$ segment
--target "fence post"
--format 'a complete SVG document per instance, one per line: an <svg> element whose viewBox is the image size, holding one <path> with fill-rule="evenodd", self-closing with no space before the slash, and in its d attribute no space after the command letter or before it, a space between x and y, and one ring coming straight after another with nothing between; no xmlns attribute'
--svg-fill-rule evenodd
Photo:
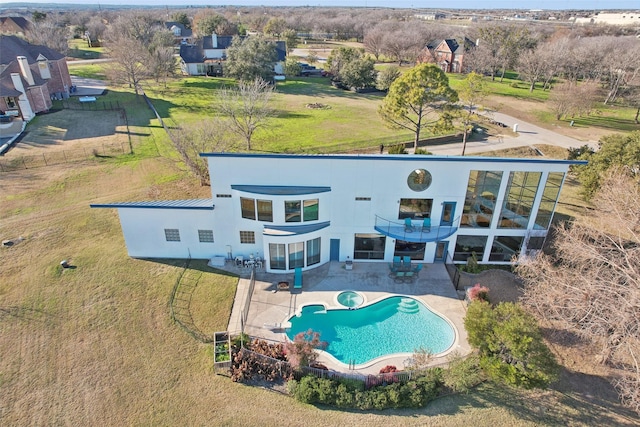
<svg viewBox="0 0 640 427"><path fill-rule="evenodd" d="M47 165L48 167L48 164L46 158L45 153L42 153L43 159L46 167Z"/></svg>

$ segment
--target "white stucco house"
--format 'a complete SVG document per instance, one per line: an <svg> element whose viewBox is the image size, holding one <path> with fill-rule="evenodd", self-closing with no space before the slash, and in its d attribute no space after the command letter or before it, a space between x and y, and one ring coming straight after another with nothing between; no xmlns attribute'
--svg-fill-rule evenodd
<svg viewBox="0 0 640 427"><path fill-rule="evenodd" d="M186 258L207 259L254 255L265 259L264 268L271 273L291 273L295 268L312 269L333 260L363 262L393 261L394 256L410 256L413 261L429 263L450 261L464 263L473 255L482 263L510 263L513 257L540 249L545 239L568 167L578 161L445 156L395 155L311 155L203 153L208 162L211 179L211 199L128 202L90 205L94 208L117 208L129 256L140 258Z"/></svg>

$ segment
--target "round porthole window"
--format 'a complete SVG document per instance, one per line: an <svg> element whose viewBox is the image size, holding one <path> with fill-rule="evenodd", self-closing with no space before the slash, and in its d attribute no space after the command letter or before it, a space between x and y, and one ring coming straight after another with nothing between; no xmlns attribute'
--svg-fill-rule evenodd
<svg viewBox="0 0 640 427"><path fill-rule="evenodd" d="M410 189L417 192L426 190L430 186L432 182L432 175L427 170L423 169L417 169L412 171L408 177L407 182Z"/></svg>

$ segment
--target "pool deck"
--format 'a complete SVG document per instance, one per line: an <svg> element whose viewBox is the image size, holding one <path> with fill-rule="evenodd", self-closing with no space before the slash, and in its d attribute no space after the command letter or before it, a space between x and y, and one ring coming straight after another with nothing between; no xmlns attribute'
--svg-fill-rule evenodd
<svg viewBox="0 0 640 427"><path fill-rule="evenodd" d="M454 326L456 337L453 346L439 357L435 357L433 363L438 364L446 362L446 354L455 351L463 355L471 351L463 324L466 308L465 302L461 300L452 284L444 264L425 264L417 279L412 283L396 283L393 277L389 277L388 263L360 263L354 262L352 270L345 270L344 263L330 262L318 268L303 272L303 289L293 289L293 274L279 275L256 271L256 282L250 305L245 332L252 336L274 341L285 342L287 338L281 326L304 305L315 304L323 304L328 308L345 308L336 301L337 293L346 290L357 291L365 297L365 305L382 298L392 295L406 295L419 299L434 312L444 317ZM406 354L378 359L351 369L346 365L338 362L323 352L318 360L331 369L346 372L356 372L364 374L377 374L381 368L387 365L394 365L400 369L405 366L412 354ZM241 329L240 315L249 287L248 274L250 270L242 271L228 329L232 333L239 333ZM276 284L281 281L289 281L291 290L278 290Z"/></svg>

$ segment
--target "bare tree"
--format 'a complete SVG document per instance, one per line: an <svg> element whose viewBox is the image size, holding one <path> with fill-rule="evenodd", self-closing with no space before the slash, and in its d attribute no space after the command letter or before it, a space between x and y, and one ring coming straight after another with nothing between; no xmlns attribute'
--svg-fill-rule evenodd
<svg viewBox="0 0 640 427"><path fill-rule="evenodd" d="M567 117L575 117L590 114L595 104L598 91L597 83L591 82L587 82L579 84L575 84L570 82L565 82L556 86L549 96L549 101L552 110L555 114L557 120Z"/></svg>
<svg viewBox="0 0 640 427"><path fill-rule="evenodd" d="M529 91L533 92L536 83L543 78L545 70L547 69L547 63L546 65L547 58L542 54L544 47L541 48L524 52L519 58L516 70L520 79L529 83Z"/></svg>
<svg viewBox="0 0 640 427"><path fill-rule="evenodd" d="M216 117L195 123L176 129L170 130L170 137L185 164L201 181L201 185L210 185L209 172L206 159L202 158L199 154L205 152L228 151L235 151L238 147L234 143L229 131L229 123L225 119Z"/></svg>
<svg viewBox="0 0 640 427"><path fill-rule="evenodd" d="M268 127L268 119L272 116L274 112L269 103L273 94L273 86L263 80L258 78L251 82L239 81L237 88L225 88L220 91L218 108L221 114L230 120L230 131L237 135L245 140L247 150L251 150L252 139L257 129Z"/></svg>
<svg viewBox="0 0 640 427"><path fill-rule="evenodd" d="M559 321L563 326L585 338L595 348L599 348L602 362L617 367L623 374L614 381L622 401L640 413L640 281L640 182L629 175L617 171L607 176L594 200L594 207L589 216L577 220L570 225L564 224L557 228L551 254L540 254L517 267L517 273L525 279L524 303L544 318L553 321Z"/></svg>
<svg viewBox="0 0 640 427"><path fill-rule="evenodd" d="M373 55L377 62L382 53L384 44L383 44L386 32L382 28L378 27L373 27L366 32L364 38L364 43L365 51Z"/></svg>
<svg viewBox="0 0 640 427"><path fill-rule="evenodd" d="M482 75L474 72L470 72L463 81L461 86L457 91L462 107L461 114L463 126L463 146L461 155L464 156L466 148L467 139L467 135L470 129L475 111L474 111L485 98L489 95L489 91Z"/></svg>
<svg viewBox="0 0 640 427"><path fill-rule="evenodd" d="M108 44L107 48L110 57L112 61L108 63L108 73L112 81L122 84L128 84L129 88L134 88L136 95L139 95L139 84L150 76L150 71L148 65L151 61L149 52L146 47L141 41L124 36L115 39L111 39Z"/></svg>
<svg viewBox="0 0 640 427"><path fill-rule="evenodd" d="M59 25L49 18L44 19L33 23L29 32L28 37L29 42L33 44L46 46L66 56L68 49L68 42L69 36L67 28Z"/></svg>

